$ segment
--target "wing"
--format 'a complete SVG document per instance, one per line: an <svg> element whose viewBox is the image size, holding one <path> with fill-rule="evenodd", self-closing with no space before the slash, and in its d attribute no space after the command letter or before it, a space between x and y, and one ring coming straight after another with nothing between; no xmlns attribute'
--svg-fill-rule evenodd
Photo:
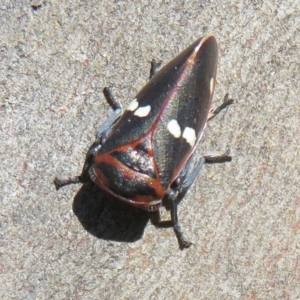
<svg viewBox="0 0 300 300"><path fill-rule="evenodd" d="M216 41L211 34L196 41L163 68L149 81L130 104L115 126L99 152L106 153L139 140L147 135L151 135L154 160L163 188L168 187L181 171L185 163L193 152L200 139L206 124L214 89L217 66L218 49Z"/></svg>

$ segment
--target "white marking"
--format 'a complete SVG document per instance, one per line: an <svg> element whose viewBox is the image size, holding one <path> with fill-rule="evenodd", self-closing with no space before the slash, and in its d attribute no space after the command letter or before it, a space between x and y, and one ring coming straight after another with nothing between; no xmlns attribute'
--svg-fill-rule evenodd
<svg viewBox="0 0 300 300"><path fill-rule="evenodd" d="M201 42L194 48L194 51L197 53L199 50L202 44ZM202 41L202 40L201 40Z"/></svg>
<svg viewBox="0 0 300 300"><path fill-rule="evenodd" d="M194 129L189 127L186 127L183 132L182 136L190 145L192 148L195 144L196 140L196 134Z"/></svg>
<svg viewBox="0 0 300 300"><path fill-rule="evenodd" d="M148 106L140 107L134 112L134 115L140 117L144 117L148 116L151 110L151 106L150 105L146 105Z"/></svg>
<svg viewBox="0 0 300 300"><path fill-rule="evenodd" d="M210 94L214 93L213 92L214 86L214 78L211 78L210 83Z"/></svg>
<svg viewBox="0 0 300 300"><path fill-rule="evenodd" d="M139 104L136 98L134 99L133 99L131 103L129 105L126 110L131 111L137 110L135 109L137 108Z"/></svg>
<svg viewBox="0 0 300 300"><path fill-rule="evenodd" d="M172 135L176 138L179 138L181 135L181 129L178 123L175 119L173 119L169 121L167 125L167 128Z"/></svg>

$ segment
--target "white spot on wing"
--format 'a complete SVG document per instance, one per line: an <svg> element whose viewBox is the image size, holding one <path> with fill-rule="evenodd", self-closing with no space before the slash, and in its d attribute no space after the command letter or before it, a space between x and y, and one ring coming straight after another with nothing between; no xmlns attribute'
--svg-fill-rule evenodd
<svg viewBox="0 0 300 300"><path fill-rule="evenodd" d="M140 117L144 117L148 116L151 110L151 106L150 105L146 105L148 106L140 107L134 112L134 115Z"/></svg>
<svg viewBox="0 0 300 300"><path fill-rule="evenodd" d="M192 148L195 144L196 140L196 133L194 129L189 127L186 127L183 132L182 136Z"/></svg>
<svg viewBox="0 0 300 300"><path fill-rule="evenodd" d="M139 104L136 98L129 104L129 105L126 110L130 111L134 111L138 106Z"/></svg>
<svg viewBox="0 0 300 300"><path fill-rule="evenodd" d="M179 138L181 135L181 129L178 123L175 119L173 119L168 122L167 127L168 130L175 138Z"/></svg>
<svg viewBox="0 0 300 300"><path fill-rule="evenodd" d="M213 92L214 86L214 78L211 78L210 83L210 94L214 93Z"/></svg>

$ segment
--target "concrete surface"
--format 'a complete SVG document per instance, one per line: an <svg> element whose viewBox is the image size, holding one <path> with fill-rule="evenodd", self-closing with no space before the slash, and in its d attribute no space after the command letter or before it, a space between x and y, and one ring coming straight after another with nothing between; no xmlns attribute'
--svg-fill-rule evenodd
<svg viewBox="0 0 300 300"><path fill-rule="evenodd" d="M1 1L0 50L0 95L1 153L0 176L1 191L0 236L0 299L300 299L300 195L299 191L300 79L300 21L299 1L135 1L18 1ZM102 94L102 87L112 85L116 96L126 105L147 80L149 72L149 62L153 57L167 62L201 35L212 32L217 38L220 49L218 79L214 101L215 107L227 91L236 100L235 104L208 125L198 155L210 152L221 153L229 147L234 158L232 163L205 167L179 208L180 221L186 234L195 244L188 250L180 251L172 229L157 229L148 222L147 215L130 209L124 204L109 199L93 187L89 190L79 185L65 188L57 192L52 182L55 176L72 176L80 173L88 147L92 142L96 128L111 114Z"/></svg>

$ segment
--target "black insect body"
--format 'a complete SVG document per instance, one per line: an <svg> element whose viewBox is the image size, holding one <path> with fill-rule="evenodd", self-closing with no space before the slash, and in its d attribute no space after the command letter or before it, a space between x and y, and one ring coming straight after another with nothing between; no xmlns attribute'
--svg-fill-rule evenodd
<svg viewBox="0 0 300 300"><path fill-rule="evenodd" d="M104 88L104 94L114 112L98 130L95 141L88 151L85 164L81 175L71 179L63 180L55 179L56 188L72 183L84 182L90 179L101 188L121 200L136 207L150 211L159 211L160 206L164 206L171 211L171 223L174 228L181 248L187 248L192 244L185 239L177 218L177 207L194 181L204 163L224 162L231 161L231 156L227 153L221 156L203 156L192 168L192 160L195 149L199 143L207 122L222 110L233 102L226 97L223 104L209 114L216 80L218 49L216 40L211 34L199 39L195 42L155 74L157 64L152 62L150 81L146 84L123 112L120 104L112 95L110 89Z"/></svg>

